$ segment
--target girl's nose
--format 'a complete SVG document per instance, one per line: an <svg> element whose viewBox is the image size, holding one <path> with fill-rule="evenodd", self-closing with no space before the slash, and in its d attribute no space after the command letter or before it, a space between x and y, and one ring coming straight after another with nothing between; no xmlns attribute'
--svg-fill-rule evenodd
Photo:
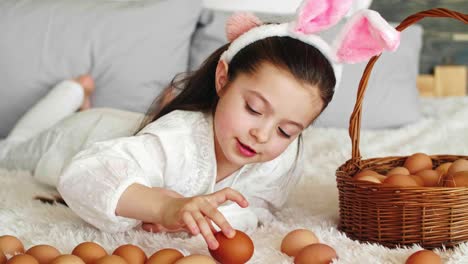
<svg viewBox="0 0 468 264"><path fill-rule="evenodd" d="M266 127L260 128L256 127L258 128L252 128L250 134L255 138L257 142L262 144L268 142L268 141L270 138L270 134L269 129L265 128Z"/></svg>

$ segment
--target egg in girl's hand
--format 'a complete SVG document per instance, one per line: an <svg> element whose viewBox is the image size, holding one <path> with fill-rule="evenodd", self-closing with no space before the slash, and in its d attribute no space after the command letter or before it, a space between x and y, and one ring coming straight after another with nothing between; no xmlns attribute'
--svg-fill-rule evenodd
<svg viewBox="0 0 468 264"><path fill-rule="evenodd" d="M405 263L406 264L442 264L442 261L439 255L438 255L432 251L428 250L421 250L414 253L409 257Z"/></svg>
<svg viewBox="0 0 468 264"><path fill-rule="evenodd" d="M33 257L29 255L23 254L18 254L20 255L16 255L9 259L6 263L9 264L39 264L39 262Z"/></svg>
<svg viewBox="0 0 468 264"><path fill-rule="evenodd" d="M306 229L298 229L290 232L283 238L281 245L281 251L289 256L295 256L301 249L310 244L319 243L319 241L315 234L311 231Z"/></svg>
<svg viewBox="0 0 468 264"><path fill-rule="evenodd" d="M53 260L62 254L56 249L56 248L49 245L37 245L28 249L28 250L24 253L34 257L39 263L40 264L48 264Z"/></svg>
<svg viewBox="0 0 468 264"><path fill-rule="evenodd" d="M93 242L83 242L75 247L72 252L72 256L73 255L80 257L86 264L93 264L96 260L108 255L104 248L98 244Z"/></svg>
<svg viewBox="0 0 468 264"><path fill-rule="evenodd" d="M184 256L181 252L175 249L171 248L167 248L159 250L152 255L150 257L145 264L172 264L178 260L183 258Z"/></svg>
<svg viewBox="0 0 468 264"><path fill-rule="evenodd" d="M423 153L416 153L406 158L406 159L404 163L404 167L408 169L410 173L410 174L414 174L418 172L418 171L432 169L433 165L432 160L429 156Z"/></svg>
<svg viewBox="0 0 468 264"><path fill-rule="evenodd" d="M222 263L238 264L242 264L248 261L252 257L254 250L254 246L253 242L249 236L243 232L235 229L235 237L231 238L226 237L222 231L219 231L214 234L215 238L219 242L219 247L215 250L208 250L213 257L213 258Z"/></svg>
<svg viewBox="0 0 468 264"><path fill-rule="evenodd" d="M128 263L123 257L115 255L107 255L93 262L92 264L128 264Z"/></svg>
<svg viewBox="0 0 468 264"><path fill-rule="evenodd" d="M18 254L23 253L24 253L24 248L23 244L19 239L14 236L8 235L2 235L4 236L0 236L0 252L1 252L5 255L9 255L9 256Z"/></svg>
<svg viewBox="0 0 468 264"><path fill-rule="evenodd" d="M137 246L131 244L127 244L125 245L119 246L118 248L114 250L113 255L117 255L123 258L127 261L128 264L145 264L147 257L145 253L142 249Z"/></svg>
<svg viewBox="0 0 468 264"><path fill-rule="evenodd" d="M68 254L64 254L54 259L50 264L87 264L79 257L74 255Z"/></svg>
<svg viewBox="0 0 468 264"><path fill-rule="evenodd" d="M175 264L216 264L216 263L211 257L204 255L194 254L189 256L180 259L173 263ZM225 262L228 263L230 262Z"/></svg>
<svg viewBox="0 0 468 264"><path fill-rule="evenodd" d="M332 262L332 260L337 258L336 252L333 248L329 246L324 244L317 243L315 244L309 245L305 247L295 256L294 260L294 264L327 264Z"/></svg>

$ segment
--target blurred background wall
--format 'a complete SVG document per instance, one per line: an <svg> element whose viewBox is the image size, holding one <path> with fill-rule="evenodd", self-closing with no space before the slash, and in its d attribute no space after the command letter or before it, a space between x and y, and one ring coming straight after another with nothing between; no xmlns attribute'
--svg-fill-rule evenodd
<svg viewBox="0 0 468 264"><path fill-rule="evenodd" d="M453 19L447 18L426 18L417 23L423 26L424 30L424 39L422 53L420 63L420 73L433 73L434 67L437 65L451 64L468 65L468 25ZM405 18L410 15L419 11L426 10L431 8L442 7L454 10L463 13L468 13L468 0L378 0L374 0L370 8L381 13L382 16L389 21L401 22Z"/></svg>

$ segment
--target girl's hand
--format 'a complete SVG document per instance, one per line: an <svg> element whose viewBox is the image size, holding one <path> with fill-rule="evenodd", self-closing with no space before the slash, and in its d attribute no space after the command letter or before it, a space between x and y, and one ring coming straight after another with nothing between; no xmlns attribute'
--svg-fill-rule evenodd
<svg viewBox="0 0 468 264"><path fill-rule="evenodd" d="M208 247L213 250L217 249L219 245L213 234L214 230L211 221L215 223L227 237L232 238L235 234L234 230L217 208L227 201L231 201L235 202L244 208L248 206L248 203L244 196L237 191L230 188L225 188L221 190L207 195L202 195L188 198L168 196L162 214L162 221L156 225L152 224L153 229L163 230L164 229L172 231L185 229L194 235L201 233L207 243Z"/></svg>

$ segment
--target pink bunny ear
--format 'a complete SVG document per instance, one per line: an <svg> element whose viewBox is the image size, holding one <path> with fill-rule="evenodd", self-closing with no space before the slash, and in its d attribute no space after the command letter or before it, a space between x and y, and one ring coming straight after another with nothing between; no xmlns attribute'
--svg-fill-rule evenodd
<svg viewBox="0 0 468 264"><path fill-rule="evenodd" d="M304 0L298 10L297 19L294 27L294 31L299 32L306 34L314 33L328 28L336 24L348 11L352 5L352 0Z"/></svg>
<svg viewBox="0 0 468 264"><path fill-rule="evenodd" d="M395 51L398 47L400 42L400 32L388 24L377 12L370 10L362 10L354 15L343 28L335 43L337 60L341 62L354 63L361 62L369 59L373 56L380 54L385 50Z"/></svg>
<svg viewBox="0 0 468 264"><path fill-rule="evenodd" d="M257 26L262 25L260 19L253 14L248 12L241 12L233 14L227 21L226 24L226 33L227 39L231 42L244 33Z"/></svg>

